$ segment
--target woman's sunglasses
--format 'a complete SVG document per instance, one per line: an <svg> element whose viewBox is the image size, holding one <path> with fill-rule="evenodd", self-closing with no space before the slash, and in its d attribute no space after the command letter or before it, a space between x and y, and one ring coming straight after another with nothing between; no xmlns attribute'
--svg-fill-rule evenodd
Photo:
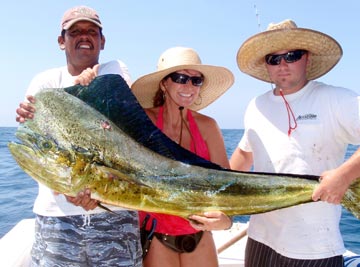
<svg viewBox="0 0 360 267"><path fill-rule="evenodd" d="M166 76L165 79L170 78L171 78L172 81L179 84L186 84L190 79L191 81L193 86L195 86L199 87L203 84L204 78L201 76L187 76L189 75L174 72Z"/></svg>
<svg viewBox="0 0 360 267"><path fill-rule="evenodd" d="M297 61L301 59L303 55L307 53L307 51L303 50L293 50L295 51L290 51L284 54L270 54L265 56L265 62L269 65L278 65L281 63L281 59L284 59L286 63L292 63Z"/></svg>

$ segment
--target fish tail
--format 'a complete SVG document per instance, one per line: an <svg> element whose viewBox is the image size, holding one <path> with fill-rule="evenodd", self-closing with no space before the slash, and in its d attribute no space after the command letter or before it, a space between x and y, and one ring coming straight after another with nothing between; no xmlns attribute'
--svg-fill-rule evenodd
<svg viewBox="0 0 360 267"><path fill-rule="evenodd" d="M359 178L354 182L353 182L345 194L344 199L343 197L342 205L353 214L356 218L360 220L360 178Z"/></svg>

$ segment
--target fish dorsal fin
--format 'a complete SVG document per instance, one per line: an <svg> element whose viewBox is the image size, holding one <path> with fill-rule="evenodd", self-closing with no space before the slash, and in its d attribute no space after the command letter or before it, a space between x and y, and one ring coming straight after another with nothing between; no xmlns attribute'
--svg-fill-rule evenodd
<svg viewBox="0 0 360 267"><path fill-rule="evenodd" d="M146 147L166 157L189 164L214 169L221 169L221 167L200 157L193 153L183 148L171 140L156 127L148 117L125 81L120 75L110 74L106 74L95 78L89 86L76 85L71 87L65 88L65 91L77 97L89 105L97 110L118 126L122 130L128 135Z"/></svg>

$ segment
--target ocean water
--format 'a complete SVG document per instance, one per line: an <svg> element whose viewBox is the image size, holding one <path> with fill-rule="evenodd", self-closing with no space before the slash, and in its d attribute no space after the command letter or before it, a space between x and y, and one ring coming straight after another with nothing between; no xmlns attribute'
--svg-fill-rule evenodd
<svg viewBox="0 0 360 267"><path fill-rule="evenodd" d="M34 216L32 211L33 203L37 194L37 183L20 168L12 157L7 146L8 142L16 140L15 134L16 128L12 127L0 127L0 238L5 234L21 220L27 218L33 218ZM360 220L357 219L350 213L343 208L343 215L340 224L340 226L346 248L360 255ZM238 129L234 130L226 129L223 133L228 156L230 157L244 131ZM346 157L348 157L358 148L353 146L349 146ZM249 216L239 216L235 220L246 222Z"/></svg>

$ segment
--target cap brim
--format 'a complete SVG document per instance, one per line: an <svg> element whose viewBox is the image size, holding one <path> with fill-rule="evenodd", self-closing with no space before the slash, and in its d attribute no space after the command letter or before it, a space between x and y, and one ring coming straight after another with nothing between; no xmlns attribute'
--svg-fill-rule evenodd
<svg viewBox="0 0 360 267"><path fill-rule="evenodd" d="M62 29L67 30L71 28L74 24L80 21L88 21L94 24L100 28L102 28L102 24L96 20L95 20L88 18L77 18L72 20L71 20L67 22L66 22L65 26L62 27Z"/></svg>

